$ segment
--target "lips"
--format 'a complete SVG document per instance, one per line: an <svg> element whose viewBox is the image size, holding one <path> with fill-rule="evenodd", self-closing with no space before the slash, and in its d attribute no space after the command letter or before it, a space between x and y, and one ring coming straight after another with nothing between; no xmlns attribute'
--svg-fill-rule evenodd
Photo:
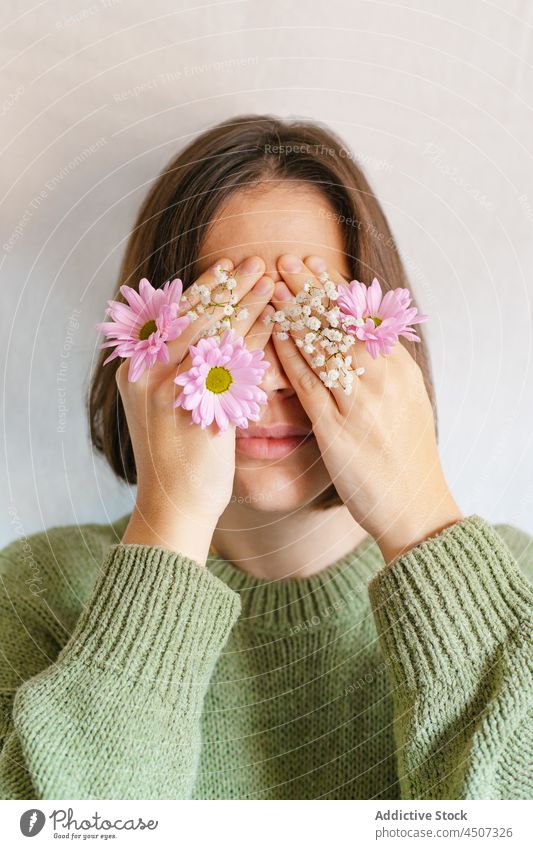
<svg viewBox="0 0 533 849"><path fill-rule="evenodd" d="M237 437L256 438L281 438L297 436L301 437L306 436L310 433L310 428L303 426L299 426L285 423L262 426L252 425L245 429L237 428Z"/></svg>
<svg viewBox="0 0 533 849"><path fill-rule="evenodd" d="M314 438L313 432L308 427L282 423L265 426L251 426L246 429L237 428L237 434L236 446L238 451L248 456L260 459L279 459L287 456Z"/></svg>

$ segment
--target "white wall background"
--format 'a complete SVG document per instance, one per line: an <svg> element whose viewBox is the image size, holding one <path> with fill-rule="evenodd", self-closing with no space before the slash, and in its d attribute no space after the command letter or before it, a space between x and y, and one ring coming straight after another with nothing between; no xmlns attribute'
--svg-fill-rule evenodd
<svg viewBox="0 0 533 849"><path fill-rule="evenodd" d="M131 509L132 492L117 483L90 451L82 402L98 340L94 328L113 290L120 257L137 208L151 181L177 149L209 125L243 111L316 118L341 133L362 163L385 208L411 274L411 283L422 311L432 315L427 325L439 405L441 451L447 479L464 513L478 512L492 521L509 521L533 533L533 380L532 351L533 199L533 4L530 0L337 0L297 2L278 0L204 0L50 0L40 3L4 1L2 5L1 180L1 364L3 414L0 500L0 543L56 524L113 520ZM58 388L65 388L67 410L61 433ZM79 328L69 330L69 317L78 317Z"/></svg>

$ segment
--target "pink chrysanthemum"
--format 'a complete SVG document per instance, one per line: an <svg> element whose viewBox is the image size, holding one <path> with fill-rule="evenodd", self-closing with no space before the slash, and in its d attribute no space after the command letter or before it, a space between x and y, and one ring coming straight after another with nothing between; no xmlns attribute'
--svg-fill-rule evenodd
<svg viewBox="0 0 533 849"><path fill-rule="evenodd" d="M389 354L401 335L412 341L421 341L410 325L427 320L430 316L418 313L416 307L409 307L411 297L408 289L400 287L389 291L383 296L379 281L375 277L368 288L362 283L354 280L349 285L339 284L338 288L339 294L337 302L341 319L346 331L353 333L359 339L365 342L368 351L375 360L380 354Z"/></svg>
<svg viewBox="0 0 533 849"><path fill-rule="evenodd" d="M267 395L258 385L270 363L263 360L264 350L249 351L245 346L243 337L235 337L235 330L225 330L220 338L213 337L201 338L196 345L190 345L189 349L192 360L192 367L175 378L175 383L183 387L173 406L192 411L192 420L204 429L215 420L221 432L225 431L230 423L245 429L248 425L248 420L257 421L259 417L259 405L267 402Z"/></svg>
<svg viewBox="0 0 533 849"><path fill-rule="evenodd" d="M131 358L128 374L129 381L134 382L139 379L146 368L151 368L156 362L169 363L169 354L166 342L176 339L190 322L188 316L178 316L183 287L181 279L166 282L162 288L155 289L145 277L139 282L139 291L124 284L119 290L128 303L110 300L106 312L113 320L95 325L97 329L106 335L107 340L102 344L102 348L115 347L113 353L105 360L104 365L117 357Z"/></svg>

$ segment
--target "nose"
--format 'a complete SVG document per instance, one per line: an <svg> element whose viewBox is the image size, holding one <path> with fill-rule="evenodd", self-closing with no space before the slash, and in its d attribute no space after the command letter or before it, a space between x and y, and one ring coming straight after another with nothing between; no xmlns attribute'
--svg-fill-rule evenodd
<svg viewBox="0 0 533 849"><path fill-rule="evenodd" d="M277 354L272 338L270 338L264 348L265 354L265 359L270 363L270 367L266 370L260 387L270 396L275 395L277 396L290 397L296 394L282 366Z"/></svg>

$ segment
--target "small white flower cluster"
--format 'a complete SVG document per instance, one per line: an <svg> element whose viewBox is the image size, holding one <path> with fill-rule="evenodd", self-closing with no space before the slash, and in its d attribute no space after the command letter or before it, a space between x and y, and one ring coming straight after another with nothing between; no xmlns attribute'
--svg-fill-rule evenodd
<svg viewBox="0 0 533 849"><path fill-rule="evenodd" d="M346 332L343 326L339 307L334 303L338 298L338 289L327 273L319 274L319 279L323 286L317 286L313 280L306 281L303 288L285 309L278 310L271 316L264 317L265 323L275 323L278 327L274 331L280 339L287 339L291 329L300 333L293 341L306 353L314 355L311 361L312 367L322 370L317 373L327 388L342 388L346 394L352 394L354 375L361 376L365 370L363 366L351 370L352 357L348 352L355 342L353 334Z"/></svg>
<svg viewBox="0 0 533 849"><path fill-rule="evenodd" d="M186 314L192 321L196 320L200 315L223 306L223 317L211 325L206 332L205 336L214 336L232 327L232 319L239 321L248 318L248 309L237 307L237 295L232 292L238 286L235 277L228 271L220 266L216 266L214 273L218 284L212 289L205 285L194 283L187 289L183 301L187 302L189 293L193 298L199 297L198 303L190 310Z"/></svg>

